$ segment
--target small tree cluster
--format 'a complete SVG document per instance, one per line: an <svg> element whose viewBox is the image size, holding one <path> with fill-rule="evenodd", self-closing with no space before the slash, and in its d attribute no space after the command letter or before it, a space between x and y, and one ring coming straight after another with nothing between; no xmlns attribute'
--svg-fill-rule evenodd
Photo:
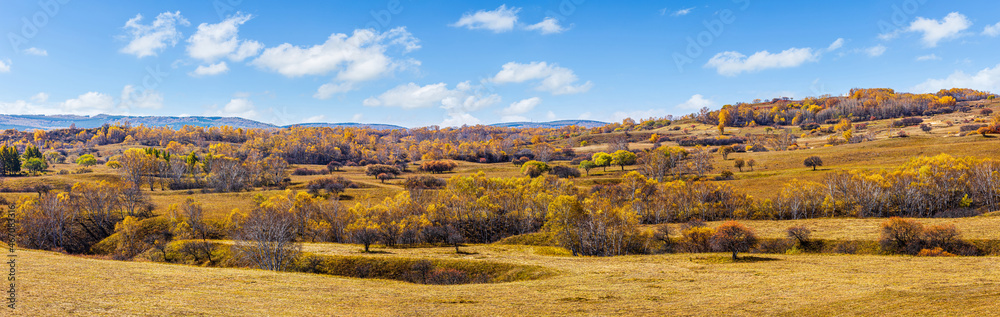
<svg viewBox="0 0 1000 317"><path fill-rule="evenodd" d="M420 169L422 171L433 173L443 173L451 171L458 166L455 162L448 160L435 160L433 161L426 161L421 164Z"/></svg>

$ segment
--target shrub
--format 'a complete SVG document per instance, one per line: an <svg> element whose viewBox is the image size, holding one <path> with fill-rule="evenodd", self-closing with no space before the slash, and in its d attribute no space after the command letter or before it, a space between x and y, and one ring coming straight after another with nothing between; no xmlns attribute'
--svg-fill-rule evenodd
<svg viewBox="0 0 1000 317"><path fill-rule="evenodd" d="M988 126L984 124L972 124L970 125L964 125L960 127L960 132L974 132L983 127L984 127Z"/></svg>
<svg viewBox="0 0 1000 317"><path fill-rule="evenodd" d="M913 220L896 217L892 217L881 225L881 235L879 241L881 247L885 251L896 253L914 254L920 251L921 237L923 226L919 223Z"/></svg>
<svg viewBox="0 0 1000 317"><path fill-rule="evenodd" d="M381 164L373 164L367 166L365 172L366 176L372 176L376 178L384 181L385 180L379 177L380 174L386 174L386 176L393 177L401 173L400 169L396 166Z"/></svg>
<svg viewBox="0 0 1000 317"><path fill-rule="evenodd" d="M420 170L423 171L433 173L442 173L451 171L458 166L455 162L448 160L435 160L433 161L426 161L421 164Z"/></svg>
<svg viewBox="0 0 1000 317"><path fill-rule="evenodd" d="M729 221L716 228L715 232L710 239L711 245L715 250L731 252L733 260L737 259L738 252L747 252L758 245L759 241L755 233L747 227L735 221Z"/></svg>
<svg viewBox="0 0 1000 317"><path fill-rule="evenodd" d="M326 195L337 196L348 188L358 188L358 185L346 178L338 176L339 177L330 177L311 180L306 187L309 193L315 195L324 195L322 191L326 191Z"/></svg>
<svg viewBox="0 0 1000 317"><path fill-rule="evenodd" d="M575 168L563 166L556 166L552 168L550 173L560 178L575 178L580 177L580 171Z"/></svg>
<svg viewBox="0 0 1000 317"><path fill-rule="evenodd" d="M764 239L754 248L754 252L758 253L781 254L785 253L794 247L795 247L795 243L789 239Z"/></svg>
<svg viewBox="0 0 1000 317"><path fill-rule="evenodd" d="M922 249L916 256L931 257L953 257L958 255L956 255L948 252L939 247L931 249Z"/></svg>
<svg viewBox="0 0 1000 317"><path fill-rule="evenodd" d="M797 226L790 227L786 229L786 233L789 238L794 240L798 245L804 248L808 248L812 242L810 240L811 230L801 225Z"/></svg>
<svg viewBox="0 0 1000 317"><path fill-rule="evenodd" d="M522 174L526 175L533 178L539 176L543 173L550 170L550 166L543 162L531 160L531 161L526 162L521 166L521 170Z"/></svg>
<svg viewBox="0 0 1000 317"><path fill-rule="evenodd" d="M304 168L298 168L294 170L293 170L292 174L295 175L301 176L308 175L322 175L329 174L329 170L315 170Z"/></svg>
<svg viewBox="0 0 1000 317"><path fill-rule="evenodd" d="M715 233L713 229L709 228L703 223L699 221L693 221L683 225L681 232L682 236L679 248L684 251L695 253L711 251L710 239Z"/></svg>
<svg viewBox="0 0 1000 317"><path fill-rule="evenodd" d="M447 185L447 182L443 179L431 176L425 176L418 176L410 177L405 180L403 184L405 188L409 190L418 189L437 189L442 188Z"/></svg>
<svg viewBox="0 0 1000 317"><path fill-rule="evenodd" d="M982 109L980 112L980 114L984 116L988 116L992 114L993 112L993 110L989 109Z"/></svg>

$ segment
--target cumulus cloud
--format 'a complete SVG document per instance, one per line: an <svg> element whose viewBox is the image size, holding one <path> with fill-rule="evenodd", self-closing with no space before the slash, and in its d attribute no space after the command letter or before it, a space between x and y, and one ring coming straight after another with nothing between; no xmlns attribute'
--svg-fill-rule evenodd
<svg viewBox="0 0 1000 317"><path fill-rule="evenodd" d="M135 17L127 21L124 27L129 41L127 45L120 50L123 53L135 55L140 58L147 56L154 56L165 48L174 46L181 39L182 35L176 28L177 25L187 26L191 24L182 17L179 11L175 12L165 12L158 15L152 23L147 25L140 23L143 17L139 13Z"/></svg>
<svg viewBox="0 0 1000 317"><path fill-rule="evenodd" d="M197 32L188 39L187 53L190 57L202 60L206 62L213 62L221 58L226 57L233 61L241 61L250 57L256 56L263 47L261 43L250 40L239 40L238 35L240 26L251 19L251 15L238 12L237 13L216 24L201 23L197 28Z"/></svg>
<svg viewBox="0 0 1000 317"><path fill-rule="evenodd" d="M527 64L523 64L515 62L510 62L502 65L502 70L493 77L491 81L498 84L511 83L520 83L528 81L533 81L537 82L535 88L540 91L547 91L554 95L571 94L582 93L588 91L594 85L589 81L576 85L578 78L572 70L543 62L532 62Z"/></svg>
<svg viewBox="0 0 1000 317"><path fill-rule="evenodd" d="M513 103L508 107L501 110L502 121L506 122L527 121L529 120L522 115L532 110L542 102L541 98L537 97L531 97L533 98L524 99Z"/></svg>
<svg viewBox="0 0 1000 317"><path fill-rule="evenodd" d="M492 11L481 10L474 13L466 13L456 22L450 25L453 27L463 27L471 30L484 29L492 31L496 33L507 32L513 30L518 18L517 14L521 9L513 7L507 8L504 4Z"/></svg>
<svg viewBox="0 0 1000 317"><path fill-rule="evenodd" d="M214 106L210 107L205 113L206 116L235 117L239 117L247 119L254 119L257 115L257 108L251 100L243 98L233 98L225 106L220 109Z"/></svg>
<svg viewBox="0 0 1000 317"><path fill-rule="evenodd" d="M713 108L716 104L713 101L706 98L700 94L695 94L685 102L677 105L675 108L676 109L684 111L695 111L705 107Z"/></svg>
<svg viewBox="0 0 1000 317"><path fill-rule="evenodd" d="M544 35L548 34L561 33L565 31L566 29L560 25L558 20L554 18L550 17L546 17L543 21L532 25L526 26L525 30L533 31L537 31Z"/></svg>
<svg viewBox="0 0 1000 317"><path fill-rule="evenodd" d="M514 7L507 8L506 5L502 5L493 11L481 10L474 13L466 13L456 22L448 25L454 27L465 28L471 30L487 30L497 33L509 32L513 30L518 29L529 31L536 31L543 35L561 33L568 29L560 25L558 19L551 17L547 17L538 23L526 25L518 22L519 19L518 14L522 8Z"/></svg>
<svg viewBox="0 0 1000 317"><path fill-rule="evenodd" d="M348 82L357 82L375 79L408 67L419 65L419 61L389 57L386 53L390 47L399 47L404 54L420 48L418 40L402 26L380 33L366 29L355 30L351 36L334 32L325 43L307 47L294 46L288 43L265 49L251 64L292 78L309 75L324 75L336 72L334 79L337 85ZM338 91L335 86L327 86L316 93L316 98L329 98L331 94ZM347 90L339 89L341 93Z"/></svg>
<svg viewBox="0 0 1000 317"><path fill-rule="evenodd" d="M967 88L985 91L997 92L1000 91L1000 63L992 68L986 68L974 74L967 74L960 70L956 71L947 77L942 79L929 79L911 88L910 91L918 93L931 93L939 91L940 89L961 88Z"/></svg>
<svg viewBox="0 0 1000 317"><path fill-rule="evenodd" d="M886 40L894 38L904 32L921 33L922 41L925 47L936 47L940 41L958 38L963 35L962 32L971 27L972 23L966 16L956 12L951 12L941 20L931 19L923 17L919 17L912 21L907 28L888 33L880 34L879 38Z"/></svg>
<svg viewBox="0 0 1000 317"><path fill-rule="evenodd" d="M193 72L189 73L189 75L196 77L217 75L225 73L229 70L227 63L224 61L220 61L219 63L213 64L207 66L203 65L198 66Z"/></svg>
<svg viewBox="0 0 1000 317"><path fill-rule="evenodd" d="M37 48L38 47L31 47L29 48L24 50L23 53L25 54L39 56L48 56L48 54L46 50Z"/></svg>
<svg viewBox="0 0 1000 317"><path fill-rule="evenodd" d="M476 87L467 82L457 84L455 89L449 89L445 83L430 84L423 86L412 83L397 86L376 97L371 97L364 100L363 105L371 107L399 107L405 109L427 108L437 106L446 111L447 117L442 125L447 126L458 126L464 124L478 124L479 120L468 113L477 111L501 102L501 97L495 94L485 95L474 91Z"/></svg>
<svg viewBox="0 0 1000 317"><path fill-rule="evenodd" d="M767 51L756 52L749 57L741 53L733 51L728 51L719 53L712 57L704 67L715 68L718 74L725 76L735 76L745 72L755 72L767 69L776 68L786 68L797 67L807 62L817 62L821 54L811 48L790 48L779 53L773 54Z"/></svg>
<svg viewBox="0 0 1000 317"><path fill-rule="evenodd" d="M675 11L674 11L670 14L673 16L683 16L689 14L694 8L695 7L692 7L688 8L682 9Z"/></svg>
<svg viewBox="0 0 1000 317"><path fill-rule="evenodd" d="M985 27L982 33L984 35L994 37L1000 35L1000 23L996 23L998 24L989 25Z"/></svg>
<svg viewBox="0 0 1000 317"><path fill-rule="evenodd" d="M8 59L0 59L0 73L6 73L10 71L10 69L11 61Z"/></svg>
<svg viewBox="0 0 1000 317"><path fill-rule="evenodd" d="M19 100L12 102L6 102L0 101L0 113L15 114L28 114L51 115L61 114L82 115L113 114L129 114L132 107L148 109L155 109L161 107L163 99L162 95L152 90L140 92L131 86L125 86L122 92L122 102L116 102L112 96L98 92L88 92L67 100L58 102L50 102L48 93L39 93L32 96L29 101Z"/></svg>

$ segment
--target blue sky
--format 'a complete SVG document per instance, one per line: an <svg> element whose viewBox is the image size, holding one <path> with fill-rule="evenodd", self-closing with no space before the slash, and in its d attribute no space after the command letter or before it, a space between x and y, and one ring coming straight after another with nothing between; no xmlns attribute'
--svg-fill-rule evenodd
<svg viewBox="0 0 1000 317"><path fill-rule="evenodd" d="M930 92L942 88L963 87L1000 92L1000 15L1000 2L911 0L881 1L761 1L757 0L612 2L587 0L474 2L362 1L269 2L249 0L92 2L64 0L0 3L0 28L6 40L0 44L0 112L11 114L97 114L238 116L281 125L305 122L361 122L398 124L406 127L568 119L616 120L691 113L704 106L712 107L760 98L840 95L855 87L887 87L909 92Z"/></svg>

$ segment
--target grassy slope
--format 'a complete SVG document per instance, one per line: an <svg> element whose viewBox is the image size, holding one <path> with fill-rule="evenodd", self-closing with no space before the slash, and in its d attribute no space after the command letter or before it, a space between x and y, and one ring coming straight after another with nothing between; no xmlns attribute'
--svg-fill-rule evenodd
<svg viewBox="0 0 1000 317"><path fill-rule="evenodd" d="M417 285L394 281L356 279L296 273L277 273L257 270L204 268L139 262L118 262L71 257L47 252L20 251L19 315L287 315L296 316L323 315L782 315L990 315L1000 308L995 300L1000 294L1000 280L995 273L1000 267L1000 257L928 258L892 256L768 255L768 260L732 264L720 254L690 254L589 258L536 255L529 246L468 246L464 249L477 254L462 257L549 267L560 271L557 276L540 280L509 283L450 286ZM459 257L445 248L389 250L394 253L369 256L415 256L433 258ZM324 244L307 246L309 250L334 254L355 253L358 247Z"/></svg>

